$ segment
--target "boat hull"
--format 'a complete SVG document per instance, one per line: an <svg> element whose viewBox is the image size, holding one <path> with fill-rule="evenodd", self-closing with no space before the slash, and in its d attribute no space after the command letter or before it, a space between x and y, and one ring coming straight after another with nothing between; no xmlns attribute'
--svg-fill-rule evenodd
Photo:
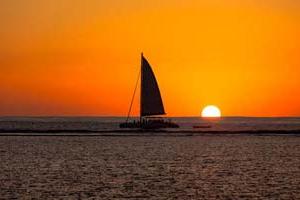
<svg viewBox="0 0 300 200"><path fill-rule="evenodd" d="M146 120L148 121L139 122L141 121L135 122L128 122L122 123L118 126L121 128L134 128L149 129L153 129L170 128L179 128L179 125L170 121L158 120Z"/></svg>

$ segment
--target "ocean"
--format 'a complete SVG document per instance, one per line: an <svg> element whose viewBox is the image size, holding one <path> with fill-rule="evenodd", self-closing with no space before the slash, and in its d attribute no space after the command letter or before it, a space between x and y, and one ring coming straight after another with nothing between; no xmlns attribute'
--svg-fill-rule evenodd
<svg viewBox="0 0 300 200"><path fill-rule="evenodd" d="M178 131L194 130L193 126L201 124L208 124L212 126L209 130L226 130L230 131L249 130L290 130L293 134L241 134L207 134L185 135L178 137L155 134L137 134L133 136L119 135L102 136L83 134L71 136L47 135L35 135L38 131L30 135L19 135L0 133L0 199L170 199L300 199L300 138L296 131L300 128L300 118L229 118L209 121L198 118L172 118L182 126ZM84 117L60 118L54 117L48 118L7 118L1 117L0 122L0 130L61 130L104 130L109 131L118 129L118 123L123 122L124 118L89 118Z"/></svg>
<svg viewBox="0 0 300 200"><path fill-rule="evenodd" d="M188 130L201 131L266 131L275 130L294 131L300 130L300 118L294 117L263 118L251 117L223 117L219 119L205 119L198 117L173 117L175 118L168 118L179 124L180 128L175 130L179 132ZM56 130L70 130L103 131L107 131L107 132L119 129L119 124L127 119L123 117L0 117L0 130L6 131L19 130L47 131ZM206 128L193 128L198 125L208 125L212 127L208 129ZM137 118L132 118L132 120L137 120Z"/></svg>

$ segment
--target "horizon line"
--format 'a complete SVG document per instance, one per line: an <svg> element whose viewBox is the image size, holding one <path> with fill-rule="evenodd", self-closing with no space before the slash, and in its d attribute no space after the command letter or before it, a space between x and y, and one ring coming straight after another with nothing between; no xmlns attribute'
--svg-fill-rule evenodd
<svg viewBox="0 0 300 200"><path fill-rule="evenodd" d="M125 118L128 116L124 115L0 115L0 118L45 118ZM252 116L232 115L225 115L227 116L222 116L219 118L300 118L300 114L299 116L293 115L285 115L279 116L281 115L275 116ZM204 118L201 116L194 115L186 116L181 116L177 115L179 116L163 116L166 118ZM129 118L137 118L141 117L137 115L136 116L132 116Z"/></svg>

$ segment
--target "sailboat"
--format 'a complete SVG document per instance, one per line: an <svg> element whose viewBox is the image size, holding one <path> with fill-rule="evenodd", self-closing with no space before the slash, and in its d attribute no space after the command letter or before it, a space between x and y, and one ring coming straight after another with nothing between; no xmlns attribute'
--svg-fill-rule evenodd
<svg viewBox="0 0 300 200"><path fill-rule="evenodd" d="M132 99L127 117L126 122L120 124L120 128L136 128L149 129L170 128L179 128L179 125L163 118L160 116L166 114L165 111L161 95L158 84L153 71L149 63L142 53L141 58L141 68ZM131 109L136 91L138 85L139 79L141 79L140 90L140 116L138 121L129 121Z"/></svg>

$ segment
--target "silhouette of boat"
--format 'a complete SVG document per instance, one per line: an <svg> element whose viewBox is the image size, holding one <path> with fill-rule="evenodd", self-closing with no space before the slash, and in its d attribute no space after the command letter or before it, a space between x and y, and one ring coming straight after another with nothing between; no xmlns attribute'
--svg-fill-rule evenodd
<svg viewBox="0 0 300 200"><path fill-rule="evenodd" d="M163 103L157 81L155 77L154 73L149 63L146 59L142 53L141 58L141 69L136 84L127 117L126 122L120 124L120 128L137 128L148 129L171 128L178 128L180 126L170 120L167 120L160 116L166 114L164 108ZM138 121L129 121L131 109L136 91L139 81L141 78L140 97L140 117Z"/></svg>
<svg viewBox="0 0 300 200"><path fill-rule="evenodd" d="M209 125L196 125L192 127L195 129L204 128L210 128L213 126Z"/></svg>

